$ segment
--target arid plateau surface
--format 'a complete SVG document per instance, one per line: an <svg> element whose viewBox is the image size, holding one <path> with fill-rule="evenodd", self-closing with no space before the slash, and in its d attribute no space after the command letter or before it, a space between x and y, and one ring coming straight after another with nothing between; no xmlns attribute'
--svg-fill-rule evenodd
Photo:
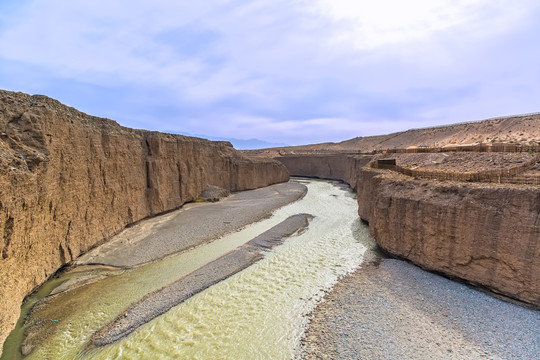
<svg viewBox="0 0 540 360"><path fill-rule="evenodd" d="M44 96L0 91L0 344L20 322L29 324L24 334L20 328L12 333L18 356L55 358L47 347L67 342L53 330L73 331L78 313L102 287L111 294L85 309L98 323L80 322L80 347L68 354L82 358L134 358L157 333L166 334L148 346L159 357L179 357L180 347L166 345L179 340L192 357L198 341L210 341L202 351L209 358L232 358L240 341L243 354L254 354L248 343L256 330L238 323L233 337L226 326L228 309L232 319L269 327L261 333L257 358L422 358L431 353L435 358L537 358L539 349L540 309L540 116L536 114L503 118L349 140L343 142L237 152L229 143L127 128L113 121L90 116ZM500 322L515 317L504 332L506 349L494 349L474 337L474 330L493 325L468 329L467 320L478 322L474 307L500 309ZM21 305L48 279L64 282L35 306L21 310ZM414 313L421 325L410 332L433 340L430 324L436 323L441 335L429 345L405 337ZM465 295L460 281L511 303ZM426 309L443 308L459 325L423 309L422 301L430 301ZM452 313L448 299L470 302L461 314ZM330 179L335 183L296 180L288 183L290 176ZM454 280L436 280L412 264ZM216 311L218 327L202 316ZM283 346L277 352L269 346L268 338ZM356 194L336 184L336 180L348 184ZM291 310L283 309L278 299L290 302ZM317 305L308 330L307 317ZM392 349L386 356L380 341ZM182 332L186 338L178 339L174 332ZM225 328L219 341L215 332ZM328 301L318 304L326 292ZM130 296L116 298L122 291ZM404 321L400 326L393 314Z"/></svg>

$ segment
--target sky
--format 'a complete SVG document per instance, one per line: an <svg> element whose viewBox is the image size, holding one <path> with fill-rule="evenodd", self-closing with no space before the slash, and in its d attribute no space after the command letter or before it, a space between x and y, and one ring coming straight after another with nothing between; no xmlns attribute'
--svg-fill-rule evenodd
<svg viewBox="0 0 540 360"><path fill-rule="evenodd" d="M267 142L292 145L337 141L410 129L540 111L540 3L536 0L238 0L207 0L203 1L165 0L144 1L136 0L0 0L0 89L46 95L89 114L113 119L127 127L200 135L216 138L259 139Z"/></svg>

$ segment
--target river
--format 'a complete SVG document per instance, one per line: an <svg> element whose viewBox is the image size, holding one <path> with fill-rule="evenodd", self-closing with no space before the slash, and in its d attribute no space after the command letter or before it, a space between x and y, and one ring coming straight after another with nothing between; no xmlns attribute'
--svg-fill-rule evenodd
<svg viewBox="0 0 540 360"><path fill-rule="evenodd" d="M270 218L186 252L130 270L81 267L80 271L70 272L68 277L90 277L101 280L43 300L41 299L67 278L53 279L23 305L22 318L35 302L39 304L29 314L25 321L21 321L5 343L2 359L227 359L290 359L298 356L299 345L308 321L308 315L323 296L339 278L357 268L370 241L369 230L358 220L356 199L350 189L336 183L317 180L300 180L306 183L309 191L303 199L276 210ZM306 212L314 216L307 231L289 239L283 244L267 252L262 260L194 296L115 343L102 347L88 347L89 340L95 332L123 311L129 304L191 272L201 266L240 246L290 216ZM21 357L19 350L22 342L27 357ZM25 329L30 336L23 340Z"/></svg>

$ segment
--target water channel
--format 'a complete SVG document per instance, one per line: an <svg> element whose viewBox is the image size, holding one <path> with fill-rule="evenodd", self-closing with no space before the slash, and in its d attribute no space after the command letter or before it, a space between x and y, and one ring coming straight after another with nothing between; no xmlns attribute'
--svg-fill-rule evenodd
<svg viewBox="0 0 540 360"><path fill-rule="evenodd" d="M301 337L308 321L308 315L327 290L342 276L359 267L370 238L368 230L358 219L356 201L350 189L336 183L316 180L300 180L306 183L309 191L303 199L276 210L271 217L202 246L131 270L82 267L63 278L52 280L23 305L22 318L35 303L69 278L91 276L100 280L42 300L17 327L5 343L2 359L241 359L291 359L297 356ZM306 213L315 216L306 232L288 239L281 245L267 252L262 260L194 296L115 343L101 347L88 347L89 341L94 332L120 314L130 304L240 246L292 215ZM31 326L41 331L30 332L31 336L23 342L23 333ZM20 355L21 341L27 357Z"/></svg>

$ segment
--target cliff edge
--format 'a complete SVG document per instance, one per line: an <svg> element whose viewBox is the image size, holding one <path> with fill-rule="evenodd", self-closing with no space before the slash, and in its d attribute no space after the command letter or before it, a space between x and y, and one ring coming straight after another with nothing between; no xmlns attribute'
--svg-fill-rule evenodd
<svg viewBox="0 0 540 360"><path fill-rule="evenodd" d="M392 255L409 260L425 269L442 273L488 289L496 293L540 307L540 198L540 190L535 186L522 186L482 183L444 182L411 178L403 175L372 170L364 168L358 179L359 217L369 222L370 231L380 247Z"/></svg>
<svg viewBox="0 0 540 360"><path fill-rule="evenodd" d="M63 265L117 233L127 226L144 218L175 209L197 198L210 184L233 192L247 190L287 181L289 176L285 167L278 162L268 159L249 159L235 150L229 142L213 142L203 139L125 128L110 120L90 116L44 96L33 96L0 90L0 299L0 344L4 340L16 323L23 298Z"/></svg>

